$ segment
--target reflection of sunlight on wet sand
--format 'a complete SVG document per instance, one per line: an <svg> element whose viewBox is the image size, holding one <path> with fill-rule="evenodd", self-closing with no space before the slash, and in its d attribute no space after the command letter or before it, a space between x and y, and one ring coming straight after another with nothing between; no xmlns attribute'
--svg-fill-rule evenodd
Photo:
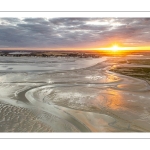
<svg viewBox="0 0 150 150"><path fill-rule="evenodd" d="M137 108L139 112L139 107L135 102L134 100L134 104L132 101L129 100L134 98L132 97L134 96L129 95L129 96L125 93L115 90L107 90L107 94L105 95L107 100L107 101L106 105L107 109L114 110L120 110L118 111L128 110L128 112L131 111L129 112L137 111Z"/></svg>
<svg viewBox="0 0 150 150"><path fill-rule="evenodd" d="M109 74L104 73L103 80L103 82L107 82L105 83L110 82L115 82L120 80L120 78L115 75Z"/></svg>
<svg viewBox="0 0 150 150"><path fill-rule="evenodd" d="M107 100L107 104L106 104L109 109L118 109L123 108L122 94L121 96L120 92L113 90L107 90L107 95L106 96Z"/></svg>
<svg viewBox="0 0 150 150"><path fill-rule="evenodd" d="M107 89L109 90L103 90L98 97L94 100L93 101L94 104L100 109L112 110L116 109L114 110L119 109L123 109L124 105L123 95L118 91L116 90Z"/></svg>
<svg viewBox="0 0 150 150"><path fill-rule="evenodd" d="M103 90L101 91L99 96L98 96L92 101L94 106L97 106L95 107L102 111L105 110L103 111L107 110L122 109L124 107L123 96L120 92L116 90L112 90L108 89L109 90Z"/></svg>

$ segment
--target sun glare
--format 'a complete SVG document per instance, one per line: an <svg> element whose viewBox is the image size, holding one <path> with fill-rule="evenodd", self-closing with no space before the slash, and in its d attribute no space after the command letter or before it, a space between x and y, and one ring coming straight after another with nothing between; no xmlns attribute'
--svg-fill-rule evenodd
<svg viewBox="0 0 150 150"><path fill-rule="evenodd" d="M116 45L115 45L110 49L115 52L119 50L119 47Z"/></svg>
<svg viewBox="0 0 150 150"><path fill-rule="evenodd" d="M111 51L116 52L120 50L126 50L130 48L126 47L120 47L116 44L110 47L100 48L98 49L102 50L107 50Z"/></svg>

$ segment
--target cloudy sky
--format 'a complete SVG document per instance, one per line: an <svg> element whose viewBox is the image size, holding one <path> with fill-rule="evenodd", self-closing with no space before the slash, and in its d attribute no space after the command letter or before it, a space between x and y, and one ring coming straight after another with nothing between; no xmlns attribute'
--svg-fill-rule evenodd
<svg viewBox="0 0 150 150"><path fill-rule="evenodd" d="M90 49L99 49L112 46L116 44L121 47L145 47L149 48L150 44L150 18L0 18L0 49L50 49L62 50Z"/></svg>

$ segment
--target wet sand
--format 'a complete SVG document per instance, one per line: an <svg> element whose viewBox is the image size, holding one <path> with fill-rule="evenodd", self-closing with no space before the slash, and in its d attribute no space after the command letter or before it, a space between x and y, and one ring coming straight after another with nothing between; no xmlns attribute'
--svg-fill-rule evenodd
<svg viewBox="0 0 150 150"><path fill-rule="evenodd" d="M150 120L149 116L150 112L149 110L150 106L150 96L149 92L150 88L149 84L143 80L123 75L109 71L109 70L115 63L108 58L107 61L101 62L92 66L86 67L81 69L77 66L76 69L64 70L63 69L55 71L42 70L33 71L19 72L12 69L12 72L7 72L0 73L0 111L1 109L0 128L0 132L144 132L150 131ZM70 60L68 62L64 58L63 62L67 63L71 62L70 67L80 64ZM32 57L28 61L32 62Z"/></svg>

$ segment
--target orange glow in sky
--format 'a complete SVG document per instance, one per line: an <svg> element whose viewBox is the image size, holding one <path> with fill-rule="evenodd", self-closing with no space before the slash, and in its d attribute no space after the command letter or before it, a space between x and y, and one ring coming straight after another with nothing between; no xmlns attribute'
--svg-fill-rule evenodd
<svg viewBox="0 0 150 150"><path fill-rule="evenodd" d="M116 45L115 45L111 47L109 47L97 48L100 50L110 50L114 51L123 50L150 50L150 46L146 46L132 47L120 47Z"/></svg>
<svg viewBox="0 0 150 150"><path fill-rule="evenodd" d="M46 48L35 48L37 47L24 48L20 47L19 49L19 47L13 48L0 48L0 50L48 50L46 51L51 50L84 50L82 51L87 50L103 50L101 51L106 50L107 52L107 50L115 52L123 50L150 50L150 46L142 46L128 47L120 46L116 44L113 45L108 47L107 45L106 47L94 46L92 45L91 47L90 44L87 48L86 45L84 48L84 46L80 48L81 47L75 47L77 48L72 47L68 47L64 48L66 47L58 48L48 48L50 47Z"/></svg>

